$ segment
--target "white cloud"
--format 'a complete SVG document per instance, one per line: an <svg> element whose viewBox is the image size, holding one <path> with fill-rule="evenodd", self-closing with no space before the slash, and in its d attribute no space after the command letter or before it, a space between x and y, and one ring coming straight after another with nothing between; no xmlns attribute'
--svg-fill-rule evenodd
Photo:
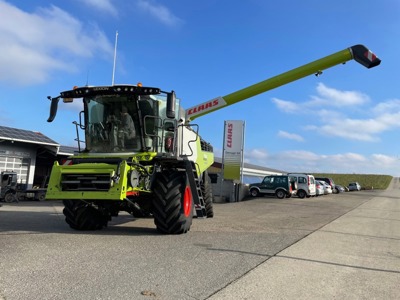
<svg viewBox="0 0 400 300"><path fill-rule="evenodd" d="M334 115L323 120L327 123L318 127L319 132L326 136L327 135L345 138L346 139L371 142L375 142L379 140L378 134L400 127L399 118L400 120L400 111L392 111L392 113L386 113L379 115L374 118L364 119L356 119L340 117ZM381 112L385 105L384 103L379 105L380 107L374 111ZM315 126L308 126L307 128L312 130L318 128Z"/></svg>
<svg viewBox="0 0 400 300"><path fill-rule="evenodd" d="M377 134L382 132L388 129L388 126L378 120L372 119L361 120L359 119L348 119L335 119L327 120L327 124L318 127L318 132L324 136L341 137L346 139L362 141L372 142L378 140Z"/></svg>
<svg viewBox="0 0 400 300"><path fill-rule="evenodd" d="M279 131L278 133L278 137L279 137L296 141L300 142L304 142L304 138L301 136L297 134L291 133L284 131Z"/></svg>
<svg viewBox="0 0 400 300"><path fill-rule="evenodd" d="M302 127L306 130L311 130L317 132L325 137L337 137L350 140L369 142L375 142L380 140L379 134L400 127L400 99L394 99L380 103L373 108L369 107L365 108L363 105L370 101L370 97L360 92L352 91L342 91L328 87L320 82L316 88L318 96L313 95L309 97L312 100L297 103L290 101L282 100L275 98L272 99L278 109L286 113L292 113L316 116L320 118L310 118L310 120L316 120L319 124L310 124ZM354 106L359 107L358 113L362 112L363 115L368 115L369 117L364 119L360 118L348 117L348 106ZM352 111L353 115L358 112Z"/></svg>
<svg viewBox="0 0 400 300"><path fill-rule="evenodd" d="M365 156L355 153L345 153L343 154L338 154L332 155L328 158L333 161L336 165L336 163L351 163L360 162L364 163L368 161L367 160L365 157Z"/></svg>
<svg viewBox="0 0 400 300"><path fill-rule="evenodd" d="M176 26L183 22L180 18L177 17L166 7L164 5L158 4L154 1L144 0L138 0L137 3L138 7L143 11L148 13L154 17L162 23L169 26Z"/></svg>
<svg viewBox="0 0 400 300"><path fill-rule="evenodd" d="M381 154L374 154L370 157L372 158L371 161L373 164L377 166L385 169L389 168L398 167L400 164L400 159L397 157L389 156Z"/></svg>
<svg viewBox="0 0 400 300"><path fill-rule="evenodd" d="M317 87L317 92L320 97L313 98L333 106L350 106L361 105L366 103L370 101L369 96L360 92L354 91L342 91L328 87L322 83L319 83Z"/></svg>
<svg viewBox="0 0 400 300"><path fill-rule="evenodd" d="M400 118L400 112L394 112L390 113L386 113L381 115L376 118L376 120L380 122L385 126L389 129L400 126L399 120Z"/></svg>
<svg viewBox="0 0 400 300"><path fill-rule="evenodd" d="M266 150L264 149L260 149L254 148L256 149L245 150L244 155L244 161L250 163L250 161L255 164L258 162L262 162L266 160L268 158L268 154Z"/></svg>
<svg viewBox="0 0 400 300"><path fill-rule="evenodd" d="M268 159L264 161L264 165L271 167L271 168L289 172L315 172L318 168L321 159L324 159L324 157L314 153L310 151L298 150L293 150L291 151L284 151L270 155Z"/></svg>
<svg viewBox="0 0 400 300"><path fill-rule="evenodd" d="M311 95L310 100L302 102L303 103L284 100L276 98L272 98L272 101L276 104L277 108L284 112L289 113L300 113L305 114L314 113L319 113L318 108L319 106L321 111L327 111L326 107L335 108L333 107L339 108L351 106L359 106L369 102L370 100L369 96L360 92L354 91L342 91L332 88L328 87L322 83L319 83L316 88L317 95Z"/></svg>
<svg viewBox="0 0 400 300"><path fill-rule="evenodd" d="M95 26L86 27L78 20L58 7L41 8L33 13L26 12L4 1L0 1L0 54L0 81L13 84L28 85L45 82L55 71L73 72L77 68L74 64L75 60L81 58L90 58L98 54L112 56L113 52L113 47L104 34Z"/></svg>
<svg viewBox="0 0 400 300"><path fill-rule="evenodd" d="M274 102L278 109L284 112L289 113L296 113L302 109L299 105L293 102L279 99L277 98L272 98L272 102Z"/></svg>
<svg viewBox="0 0 400 300"><path fill-rule="evenodd" d="M277 155L283 158L290 159L292 159L300 161L314 161L319 159L321 157L320 156L310 151L298 150L294 150L290 151L284 151Z"/></svg>
<svg viewBox="0 0 400 300"><path fill-rule="evenodd" d="M372 111L376 114L379 115L390 113L396 113L400 112L400 99L390 99L392 100L387 100L389 101L382 102L375 106Z"/></svg>
<svg viewBox="0 0 400 300"><path fill-rule="evenodd" d="M114 16L117 16L118 14L117 10L111 2L111 0L82 0L85 4L92 8L94 8L100 11L102 11L110 14Z"/></svg>
<svg viewBox="0 0 400 300"><path fill-rule="evenodd" d="M300 150L286 151L266 155L267 152L263 149L253 149L255 150L245 151L245 162L283 171L292 172L325 173L344 173L348 174L352 173L367 174L387 174L397 176L400 174L400 158L381 154L373 154L368 156L350 152L334 154L319 154L309 151ZM261 153L266 154L261 156L252 155L255 153Z"/></svg>

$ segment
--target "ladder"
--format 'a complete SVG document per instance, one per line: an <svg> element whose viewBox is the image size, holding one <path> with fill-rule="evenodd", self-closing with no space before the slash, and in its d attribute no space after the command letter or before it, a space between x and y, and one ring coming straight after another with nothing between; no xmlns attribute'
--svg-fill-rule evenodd
<svg viewBox="0 0 400 300"><path fill-rule="evenodd" d="M194 191L193 187L195 187L196 193L192 193L192 195L197 216L197 218L207 218L206 210L202 192L201 187L201 181L197 173L196 169L192 164L192 162L188 160L184 160L185 162L185 168L187 176L189 183L192 188Z"/></svg>

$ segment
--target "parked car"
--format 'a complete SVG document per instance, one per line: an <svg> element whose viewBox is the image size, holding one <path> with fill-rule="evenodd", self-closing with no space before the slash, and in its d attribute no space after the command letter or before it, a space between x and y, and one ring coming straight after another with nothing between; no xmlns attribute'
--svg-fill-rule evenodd
<svg viewBox="0 0 400 300"><path fill-rule="evenodd" d="M351 182L351 184L350 182L348 186L349 190L350 191L360 191L361 189L361 185L357 182Z"/></svg>
<svg viewBox="0 0 400 300"><path fill-rule="evenodd" d="M335 184L332 178L324 177L315 177L315 180L318 180L323 181L327 183L331 186L332 190L332 192L335 192L336 191L335 186Z"/></svg>
<svg viewBox="0 0 400 300"><path fill-rule="evenodd" d="M313 175L301 173L289 173L286 175L293 177L297 183L297 195L299 198L303 198L307 197L316 196L316 190L315 179Z"/></svg>
<svg viewBox="0 0 400 300"><path fill-rule="evenodd" d="M324 195L324 186L317 180L315 181L316 185L316 196L319 196Z"/></svg>
<svg viewBox="0 0 400 300"><path fill-rule="evenodd" d="M336 193L341 193L346 191L345 187L344 187L340 185L335 184Z"/></svg>
<svg viewBox="0 0 400 300"><path fill-rule="evenodd" d="M323 187L324 191L324 195L332 194L333 193L332 188L329 184L324 181L320 180L318 181Z"/></svg>
<svg viewBox="0 0 400 300"><path fill-rule="evenodd" d="M294 178L286 175L270 175L265 177L261 183L254 183L249 186L249 191L251 196L256 197L266 195L274 195L278 198L281 199L286 197L289 198L296 194L296 184Z"/></svg>

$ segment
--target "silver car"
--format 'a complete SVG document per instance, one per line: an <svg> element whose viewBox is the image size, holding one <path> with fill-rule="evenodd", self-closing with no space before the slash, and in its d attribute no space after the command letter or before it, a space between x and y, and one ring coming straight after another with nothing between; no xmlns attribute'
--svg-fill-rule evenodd
<svg viewBox="0 0 400 300"><path fill-rule="evenodd" d="M316 196L324 195L325 194L324 191L324 187L322 183L320 181L316 180L315 182L316 186Z"/></svg>
<svg viewBox="0 0 400 300"><path fill-rule="evenodd" d="M348 186L349 190L350 191L360 191L361 189L361 185L357 182L351 182L351 184L350 182Z"/></svg>
<svg viewBox="0 0 400 300"><path fill-rule="evenodd" d="M331 185L324 181L320 180L319 181L323 186L324 190L324 194L327 195L327 194L331 194L333 193Z"/></svg>

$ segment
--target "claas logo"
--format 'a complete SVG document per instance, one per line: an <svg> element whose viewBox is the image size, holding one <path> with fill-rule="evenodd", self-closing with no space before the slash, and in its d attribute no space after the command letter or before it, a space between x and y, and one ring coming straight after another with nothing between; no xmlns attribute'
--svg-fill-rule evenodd
<svg viewBox="0 0 400 300"><path fill-rule="evenodd" d="M210 101L188 109L187 115L189 116L209 109L214 107L218 106L219 102L219 98L218 98Z"/></svg>

